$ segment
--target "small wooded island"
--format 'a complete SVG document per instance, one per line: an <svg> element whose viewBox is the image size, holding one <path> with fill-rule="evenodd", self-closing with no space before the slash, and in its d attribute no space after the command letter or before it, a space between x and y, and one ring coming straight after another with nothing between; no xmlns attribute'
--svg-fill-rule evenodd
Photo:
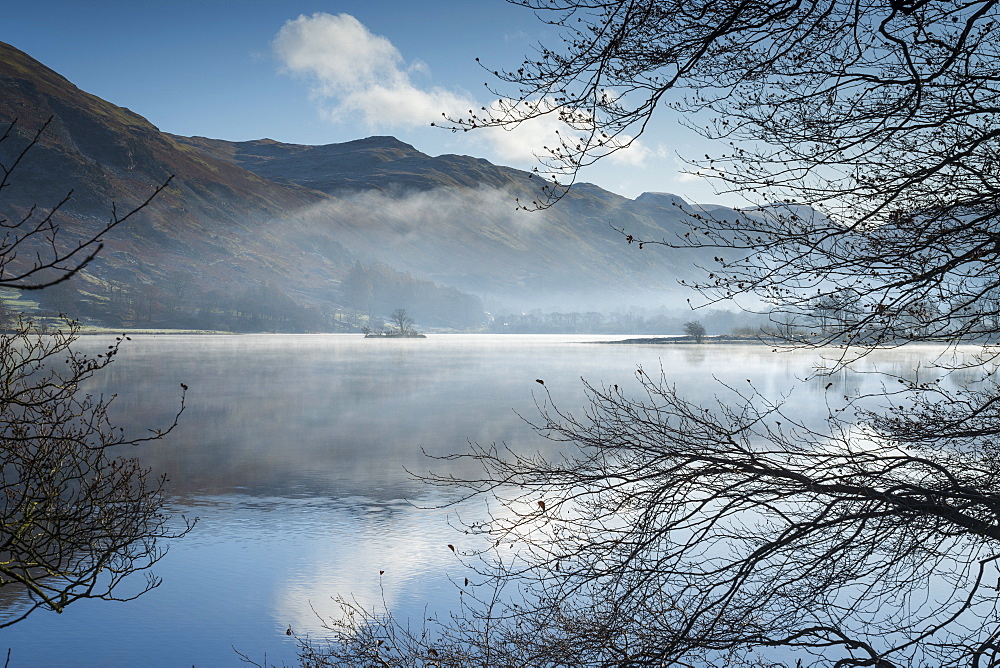
<svg viewBox="0 0 1000 668"><path fill-rule="evenodd" d="M396 309L390 316L392 322L395 326L395 330L381 330L377 332L365 329L365 338L427 338L426 335L419 333L411 327L414 321L408 315L405 309Z"/></svg>
<svg viewBox="0 0 1000 668"><path fill-rule="evenodd" d="M402 333L398 332L369 332L365 334L364 338L427 338L426 335L410 330Z"/></svg>

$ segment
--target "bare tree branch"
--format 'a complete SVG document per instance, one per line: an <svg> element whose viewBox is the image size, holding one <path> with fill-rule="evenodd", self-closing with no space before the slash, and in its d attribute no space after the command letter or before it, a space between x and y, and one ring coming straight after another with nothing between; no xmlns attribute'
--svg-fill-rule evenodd
<svg viewBox="0 0 1000 668"><path fill-rule="evenodd" d="M160 580L147 571L164 555L163 540L186 534L194 523L185 519L176 525L164 513L164 481L124 452L126 448L162 438L173 430L183 409L186 388L182 387L179 409L171 424L140 437L126 434L109 420L110 399L88 395L81 389L88 380L105 369L119 352L123 336L97 356L87 356L72 349L79 330L77 323L68 321L62 330L43 332L21 319L15 326L0 333L0 552L0 588L17 594L17 605L0 620L0 628L18 623L40 607L58 612L79 599L130 600L159 585ZM169 184L169 179L144 202L122 215L113 206L111 219L95 233L63 245L54 216L69 199L69 195L46 214L38 216L34 208L18 221L0 220L0 286L39 290L69 279L89 263L101 249L101 236L134 216ZM9 164L0 164L0 196L48 126L46 122ZM121 594L123 581L139 572L146 575L145 584ZM13 121L0 138L0 143L12 140Z"/></svg>

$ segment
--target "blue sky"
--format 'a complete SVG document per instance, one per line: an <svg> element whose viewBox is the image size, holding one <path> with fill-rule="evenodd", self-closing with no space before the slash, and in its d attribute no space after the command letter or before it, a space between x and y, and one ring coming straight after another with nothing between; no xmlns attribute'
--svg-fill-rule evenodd
<svg viewBox="0 0 1000 668"><path fill-rule="evenodd" d="M455 134L428 127L441 110L488 104L495 99L483 86L492 76L474 60L478 57L492 69L518 65L539 41L553 42L553 34L529 11L498 0L355 1L181 0L167 3L103 1L93 2L37 0L5 6L0 24L0 39L19 48L89 92L139 113L166 132L234 140L269 138L289 143L325 144L374 135L393 135L429 154L457 153L483 157L495 162L529 170L550 128L540 126L515 133L496 131ZM705 144L664 113L637 149L584 171L582 179L632 198L644 191L669 191L699 202L736 202L716 195L710 186L682 174L679 156L705 154Z"/></svg>

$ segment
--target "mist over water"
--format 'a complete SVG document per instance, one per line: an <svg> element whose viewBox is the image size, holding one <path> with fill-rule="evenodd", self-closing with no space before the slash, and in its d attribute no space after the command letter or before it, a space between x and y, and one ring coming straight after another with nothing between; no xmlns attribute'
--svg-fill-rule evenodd
<svg viewBox="0 0 1000 668"><path fill-rule="evenodd" d="M614 346L593 344L609 337L436 335L420 340L367 340L357 335L248 335L244 336L134 336L113 365L84 390L115 395L113 420L135 433L169 423L178 406L181 382L191 387L179 428L166 439L133 452L147 465L168 476L172 513L201 518L193 533L175 542L154 570L164 585L132 603L77 602L60 615L40 612L3 632L0 648L11 647L11 666L239 666L234 647L257 662L294 663L295 642L284 633L290 625L298 635L322 635L319 616L334 614L333 595L352 595L369 606L389 605L398 615L418 618L427 611L446 611L458 603L454 582L467 574L447 546L469 540L450 526L459 512L468 519L482 515L482 500L441 509L451 496L415 481L405 470L475 474L468 464L426 457L467 451L469 442L504 443L517 450L555 452L559 446L540 439L516 413L532 418L547 389L560 408L581 414L585 398L581 380L634 388L637 366L654 376L661 369L685 396L707 403L731 394L720 382L743 390L748 382L772 399L789 392L789 414L820 420L827 405L858 389L874 390L880 379L871 375L844 374L801 382L822 361L816 352L773 353L770 346ZM927 347L878 352L860 366L904 374L930 355ZM98 352L109 344L107 337L83 337L77 347ZM0 600L0 611L19 605L15 596Z"/></svg>

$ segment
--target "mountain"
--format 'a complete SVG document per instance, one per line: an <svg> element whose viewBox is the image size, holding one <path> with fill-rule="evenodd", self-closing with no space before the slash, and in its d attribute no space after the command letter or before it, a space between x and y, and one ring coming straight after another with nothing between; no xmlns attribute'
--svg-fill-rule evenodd
<svg viewBox="0 0 1000 668"><path fill-rule="evenodd" d="M559 204L540 212L519 211L516 204L539 198L541 183L528 173L464 155L429 156L390 136L320 146L293 145L267 139L239 142L165 134L138 114L91 95L14 47L0 42L0 122L14 123L10 138L0 143L0 160L7 164L49 118L53 119L0 196L0 216L15 221L34 206L52 207L71 189L74 195L56 217L62 228L79 235L108 218L113 201L121 212L141 202L172 174L172 184L138 218L108 234L101 255L72 281L42 292L43 304L117 325L214 326L237 329L324 329L357 326L362 320L345 321L343 313L374 308L378 286L396 286L390 296L412 312L419 324L466 326L481 315L480 296L524 308L539 306L589 311L677 295L676 278L693 275L699 256L691 251L664 251L627 245L618 228L645 239L664 239L684 230L683 214L669 197L649 195L632 201L588 184L577 185Z"/></svg>
<svg viewBox="0 0 1000 668"><path fill-rule="evenodd" d="M17 119L10 138L0 146L0 159L7 164L49 118L52 122L18 168L0 200L0 216L18 220L30 207L51 208L71 190L73 195L56 220L72 234L93 228L110 217L112 203L125 212L144 200L172 174L173 182L135 222L122 226L106 237L104 250L73 284L87 295L106 302L115 295L132 301L168 299L195 286L230 291L251 284L286 286L290 298L305 301L317 291L300 279L308 271L327 284L343 276L343 265L353 258L347 250L336 246L325 247L325 257L317 257L307 242L308 231L292 213L322 200L322 195L296 186L276 184L223 161L207 160L200 152L175 141L138 115L80 90L64 78L13 47L0 43L0 118L5 125ZM43 299L66 289L43 292Z"/></svg>
<svg viewBox="0 0 1000 668"><path fill-rule="evenodd" d="M589 184L579 184L555 206L545 211L519 211L515 202L530 202L541 196L539 179L526 172L493 164L483 159L457 155L429 156L392 137L375 137L325 146L290 145L268 140L240 142L174 136L175 140L200 149L208 156L245 168L268 180L315 189L333 197L306 213L320 224L334 225L338 239L360 254L472 292L530 303L573 303L575 308L584 308L588 300L596 307L677 293L676 278L693 276L698 253L673 250L669 259L659 252L638 252L638 246L629 247L618 229L624 228L639 238L661 239L686 230L684 213L670 202L630 200Z"/></svg>

